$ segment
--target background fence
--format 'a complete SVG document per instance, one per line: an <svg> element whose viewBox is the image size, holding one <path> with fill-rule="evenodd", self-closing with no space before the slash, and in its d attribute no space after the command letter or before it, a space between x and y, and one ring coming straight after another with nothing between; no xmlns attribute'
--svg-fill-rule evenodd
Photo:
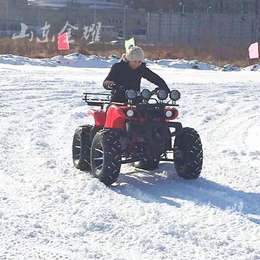
<svg viewBox="0 0 260 260"><path fill-rule="evenodd" d="M246 46L255 41L259 40L259 17L252 14L245 15L235 14L216 14L194 13L177 14L177 13L166 14L160 13L149 13L147 19L147 41L155 43L180 43L194 45L202 45L214 43L215 44L235 44L241 46Z"/></svg>

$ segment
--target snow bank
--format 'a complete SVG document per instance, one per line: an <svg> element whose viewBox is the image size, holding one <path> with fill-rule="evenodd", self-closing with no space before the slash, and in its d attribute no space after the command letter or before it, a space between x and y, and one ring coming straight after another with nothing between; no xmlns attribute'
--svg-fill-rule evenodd
<svg viewBox="0 0 260 260"><path fill-rule="evenodd" d="M111 67L114 63L119 61L119 57L112 55L108 58L104 58L93 55L88 56L77 53L73 53L65 56L56 56L52 58L48 59L33 59L9 54L5 55L0 55L0 63L6 64L17 65L24 65L45 66L49 66L53 67L64 66L82 68L107 68ZM195 60L189 61L181 59L171 60L172 59L152 60L146 59L145 62L149 65L156 64L165 67L180 69L212 70L235 71L245 70L260 71L260 65L256 65L250 66L244 69L236 67L232 65L226 65L222 68L213 65L200 62Z"/></svg>

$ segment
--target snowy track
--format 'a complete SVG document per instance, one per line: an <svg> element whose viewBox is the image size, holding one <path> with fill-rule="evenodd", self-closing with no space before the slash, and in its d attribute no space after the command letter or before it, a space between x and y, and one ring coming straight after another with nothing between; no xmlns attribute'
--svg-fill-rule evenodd
<svg viewBox="0 0 260 260"><path fill-rule="evenodd" d="M260 104L260 85L259 72L242 71L234 72L190 70L169 68L154 64L150 65L153 70L165 79L171 89L178 89L182 95L179 105L179 120L186 126L195 128L201 136L204 152L204 164L201 177L193 181L181 180L175 172L173 164L163 162L157 170L149 172L135 169L129 165L124 165L117 183L111 187L106 187L88 173L81 172L73 167L71 156L71 144L75 128L92 120L86 115L87 107L81 100L84 91L104 91L101 86L109 68L86 68L25 66L0 64L0 221L0 259L134 259L155 259L260 259ZM148 82L144 81L142 86L152 88Z"/></svg>

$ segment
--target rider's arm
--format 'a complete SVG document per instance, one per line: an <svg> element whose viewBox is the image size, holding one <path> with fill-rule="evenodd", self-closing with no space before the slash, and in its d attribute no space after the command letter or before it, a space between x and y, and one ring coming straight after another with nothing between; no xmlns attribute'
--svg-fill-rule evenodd
<svg viewBox="0 0 260 260"><path fill-rule="evenodd" d="M142 64L140 67L140 71L143 77L152 83L156 85L161 89L163 89L169 92L171 92L170 91L166 83L162 78L145 66L145 64Z"/></svg>
<svg viewBox="0 0 260 260"><path fill-rule="evenodd" d="M112 90L116 84L116 82L117 82L120 75L119 66L116 64L114 64L111 68L111 69L108 75L104 81L103 84L103 86L105 89Z"/></svg>

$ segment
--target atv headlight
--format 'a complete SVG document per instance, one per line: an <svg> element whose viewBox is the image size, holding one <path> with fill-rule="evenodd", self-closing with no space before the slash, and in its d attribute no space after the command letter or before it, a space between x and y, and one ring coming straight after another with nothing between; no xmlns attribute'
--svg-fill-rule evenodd
<svg viewBox="0 0 260 260"><path fill-rule="evenodd" d="M165 113L165 115L167 118L171 118L173 116L173 112L171 110L167 110Z"/></svg>
<svg viewBox="0 0 260 260"><path fill-rule="evenodd" d="M126 98L132 100L136 98L137 96L137 94L135 90L127 90L125 93Z"/></svg>
<svg viewBox="0 0 260 260"><path fill-rule="evenodd" d="M176 101L180 99L180 92L178 90L174 90L170 92L170 96L171 100Z"/></svg>
<svg viewBox="0 0 260 260"><path fill-rule="evenodd" d="M147 89L143 89L145 90L142 90L141 95L144 100L149 100L151 96L151 92Z"/></svg>
<svg viewBox="0 0 260 260"><path fill-rule="evenodd" d="M134 111L132 110L128 110L127 109L126 114L128 117L132 117L134 115Z"/></svg>
<svg viewBox="0 0 260 260"><path fill-rule="evenodd" d="M157 94L157 96L160 100L164 100L167 99L168 95L168 92L165 90L159 90Z"/></svg>

